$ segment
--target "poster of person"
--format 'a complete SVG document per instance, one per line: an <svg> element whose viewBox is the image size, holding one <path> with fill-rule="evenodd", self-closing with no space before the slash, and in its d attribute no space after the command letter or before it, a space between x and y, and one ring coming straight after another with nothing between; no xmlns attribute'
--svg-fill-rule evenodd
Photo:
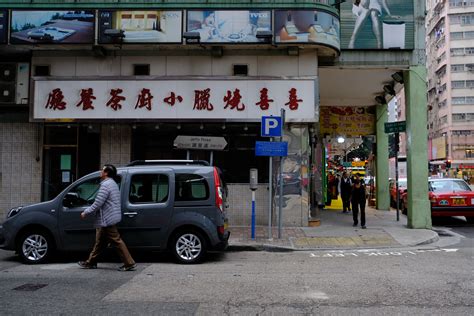
<svg viewBox="0 0 474 316"><path fill-rule="evenodd" d="M353 136L362 136L375 134L375 106L367 107L354 107L320 106L320 131L322 135L327 134L334 135L344 135L348 137Z"/></svg>
<svg viewBox="0 0 474 316"><path fill-rule="evenodd" d="M13 10L11 14L11 19L10 44L17 44L59 43L64 44L81 44L79 43L89 44L94 42L94 23L95 17L94 10L76 11L45 11Z"/></svg>
<svg viewBox="0 0 474 316"><path fill-rule="evenodd" d="M111 10L99 10L99 43L103 44L120 42L125 43L181 43L182 33L182 11L136 10L113 11ZM107 30L117 30L117 32L108 33ZM118 37L110 34L122 34L119 39Z"/></svg>
<svg viewBox="0 0 474 316"><path fill-rule="evenodd" d="M323 11L305 10L275 10L274 35L276 43L295 43L324 44L340 50L340 25L338 17L328 12Z"/></svg>
<svg viewBox="0 0 474 316"><path fill-rule="evenodd" d="M8 17L8 11L6 10L0 10L0 44L5 44L7 43Z"/></svg>
<svg viewBox="0 0 474 316"><path fill-rule="evenodd" d="M414 49L414 2L405 0L352 0L341 3L341 40L343 49Z"/></svg>
<svg viewBox="0 0 474 316"><path fill-rule="evenodd" d="M220 10L222 11L209 10L201 11L189 10L187 13L187 32L200 32L200 43L257 43L265 41L256 37L258 31L271 31L271 10L241 10L237 11L231 10Z"/></svg>

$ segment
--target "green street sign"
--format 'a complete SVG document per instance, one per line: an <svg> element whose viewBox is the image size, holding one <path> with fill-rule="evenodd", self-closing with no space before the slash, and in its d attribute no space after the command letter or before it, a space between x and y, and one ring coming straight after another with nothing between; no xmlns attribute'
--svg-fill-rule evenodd
<svg viewBox="0 0 474 316"><path fill-rule="evenodd" d="M385 133L394 133L405 132L406 130L406 121L400 121L396 122L384 123L384 129Z"/></svg>

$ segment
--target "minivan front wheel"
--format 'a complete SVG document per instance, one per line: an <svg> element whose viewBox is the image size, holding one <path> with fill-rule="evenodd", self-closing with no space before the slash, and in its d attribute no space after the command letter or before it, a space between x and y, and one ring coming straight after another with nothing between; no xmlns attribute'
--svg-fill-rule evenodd
<svg viewBox="0 0 474 316"><path fill-rule="evenodd" d="M206 240L204 238L201 233L193 230L185 230L177 233L174 238L173 241L172 251L174 255L178 262L188 264L197 263L201 261L204 257L207 250Z"/></svg>
<svg viewBox="0 0 474 316"><path fill-rule="evenodd" d="M53 244L50 237L47 232L39 230L34 230L26 232L22 235L19 241L18 246L18 252L22 261L28 264L37 264L45 262L51 255L53 251Z"/></svg>

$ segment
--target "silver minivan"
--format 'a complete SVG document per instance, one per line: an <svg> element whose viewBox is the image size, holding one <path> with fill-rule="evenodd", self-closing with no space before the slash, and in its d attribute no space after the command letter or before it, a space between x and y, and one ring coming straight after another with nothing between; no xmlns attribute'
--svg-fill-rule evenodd
<svg viewBox="0 0 474 316"><path fill-rule="evenodd" d="M226 206L227 190L219 169L203 161L163 161L133 161L124 168L119 168L116 180L121 190L122 220L117 226L129 249L170 250L179 263L196 263L201 261L208 250L221 250L226 248L230 234L227 227ZM95 239L94 217L81 220L80 213L94 202L100 184L99 171L81 178L73 183L51 201L11 209L8 213L5 221L0 227L0 249L15 250L24 262L32 264L45 262L54 251L88 251L92 246Z"/></svg>

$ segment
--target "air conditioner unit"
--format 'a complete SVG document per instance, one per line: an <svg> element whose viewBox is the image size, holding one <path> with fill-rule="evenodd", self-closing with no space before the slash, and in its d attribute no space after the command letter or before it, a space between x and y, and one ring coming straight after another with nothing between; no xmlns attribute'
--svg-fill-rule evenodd
<svg viewBox="0 0 474 316"><path fill-rule="evenodd" d="M0 103L5 104L28 104L29 84L29 78L30 72L28 63L0 63Z"/></svg>

